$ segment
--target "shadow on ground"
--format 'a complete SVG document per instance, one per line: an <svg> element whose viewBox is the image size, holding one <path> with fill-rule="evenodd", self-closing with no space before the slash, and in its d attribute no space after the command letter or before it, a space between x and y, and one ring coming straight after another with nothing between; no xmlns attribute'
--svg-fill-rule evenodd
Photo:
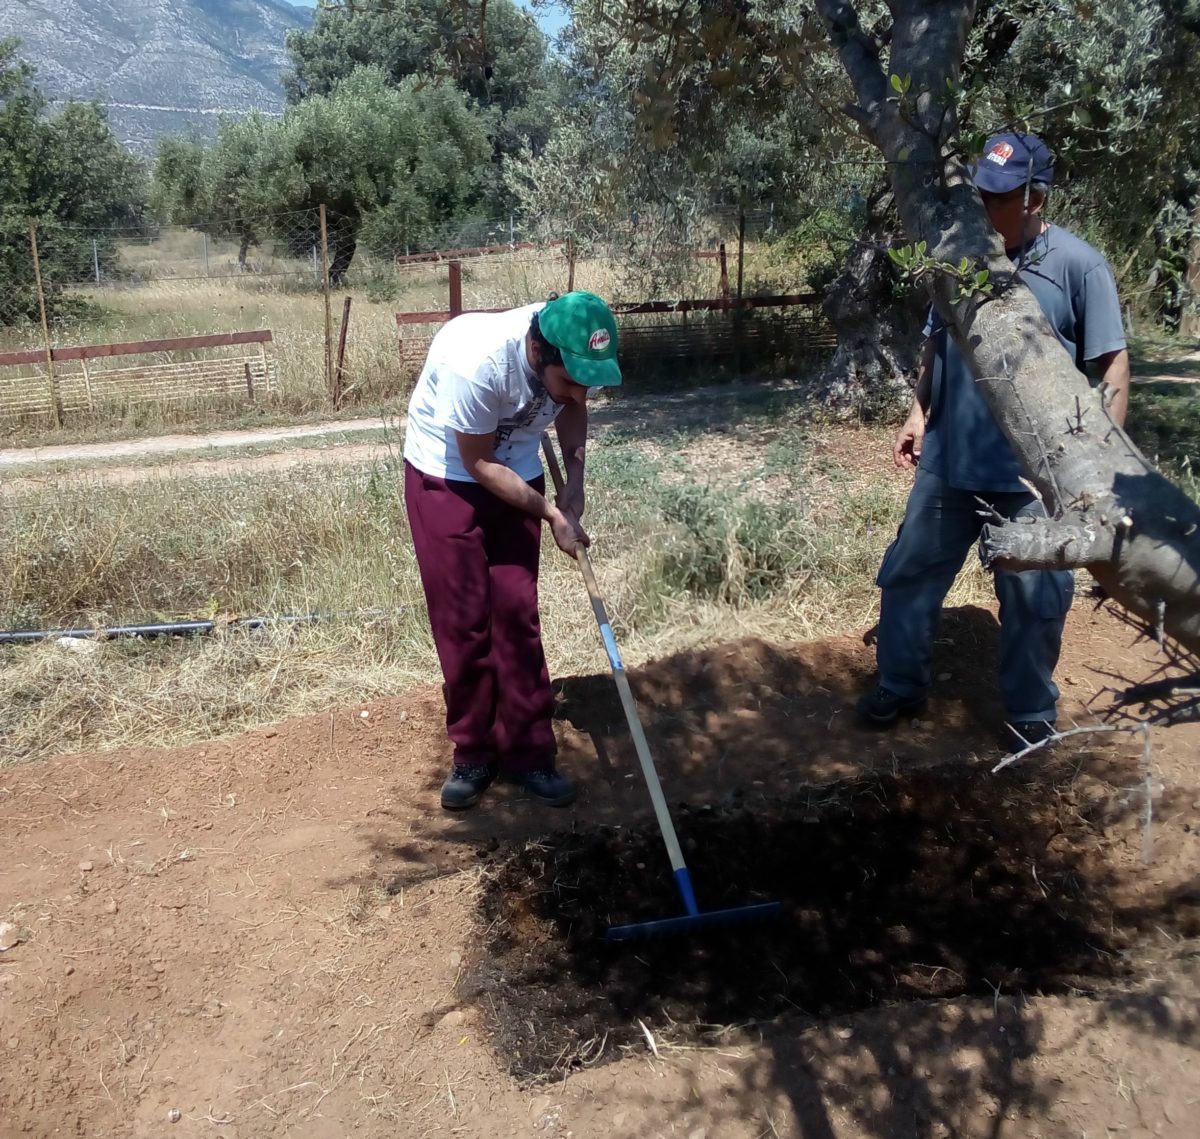
<svg viewBox="0 0 1200 1139"><path fill-rule="evenodd" d="M918 718L883 733L857 724L852 704L874 677L874 652L864 638L844 638L782 647L751 639L673 655L630 671L631 685L668 802L676 807L765 810L785 799L809 795L830 782L948 763L972 766L980 775L1003 754L1004 718L998 698L994 662L999 641L995 615L975 606L946 611L938 639L935 670L939 679L927 707ZM579 801L567 811L547 810L510 787L494 784L476 810L454 814L384 808L372 814L377 822L394 815L398 827L375 826L367 837L381 876L395 889L473 865L479 851L555 833L621 825L637 827L652 823L652 812L613 679L608 673L565 678L555 683L560 766L580 783ZM434 802L446 767L437 763L425 771L420 793L424 802Z"/></svg>
<svg viewBox="0 0 1200 1139"><path fill-rule="evenodd" d="M457 1000L477 1006L501 1062L521 1081L542 1081L648 1049L648 1032L661 1051L753 1043L723 1061L737 1077L736 1087L706 1116L712 1128L757 1116L765 1099L782 1100L804 1139L833 1137L839 1113L872 1137L1011 1134L978 1121L1043 1114L1055 1091L1029 1059L1061 1046L1043 1022L1045 1000L1086 1000L1095 1024L1116 1023L1195 1046L1200 1042L1198 1014L1149 989L1125 993L1153 930L1188 939L1200 935L1200 892L1167 876L1130 888L1114 832L1139 826L1138 767L1109 740L1064 749L1052 759L992 775L1003 718L996 694L997 623L989 611L968 607L945 613L935 667L940 680L926 713L893 732L872 732L855 724L850 707L873 676L873 649L860 638L780 647L752 639L653 661L630 676L704 910L774 899L783 909L776 922L614 947L602 940L608 925L677 915L682 911L610 676L566 677L555 686L562 765L581 780L581 800L568 811L549 811L499 788L476 810L457 817L408 810L368 836L379 881L393 892L442 873L481 872L479 940L471 949ZM443 769L430 763L421 793L435 796ZM1163 801L1161 815L1182 814L1174 801Z"/></svg>
<svg viewBox="0 0 1200 1139"><path fill-rule="evenodd" d="M994 1120L1044 1116L1057 1095L1052 1074L1028 1061L1067 1046L1049 1036L1039 997L1088 1001L1085 1019L1095 1028L1111 1022L1200 1050L1200 1013L1161 991L1119 992L1146 972L1142 950L1151 931L1193 940L1200 932L1200 892L1194 886L1146 888L1133 904L1121 903L1121 870L1100 838L1095 799L1070 782L1045 783L1044 773L1010 771L994 778L958 764L836 782L761 810L691 809L679 813L686 851L705 910L773 899L783 903L778 919L615 945L604 942L606 926L681 913L659 837L651 830L608 827L501 847L490 860L480 910L482 940L459 993L479 1007L500 1060L521 1081L551 1079L652 1047L662 1052L750 1044L737 1071L741 1090L723 1100L711 1119L714 1126L753 1117L769 1097L784 1098L801 1136L833 1137L836 1113L852 1114L861 1133L880 1138L1007 1133L978 1125L981 1111Z"/></svg>

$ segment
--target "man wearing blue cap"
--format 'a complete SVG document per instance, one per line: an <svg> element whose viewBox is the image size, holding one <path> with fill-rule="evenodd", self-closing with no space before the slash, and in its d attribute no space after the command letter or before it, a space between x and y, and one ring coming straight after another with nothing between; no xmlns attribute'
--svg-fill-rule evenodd
<svg viewBox="0 0 1200 1139"><path fill-rule="evenodd" d="M575 799L575 786L556 769L550 682L540 634L537 585L542 520L548 522L558 547L569 554L588 539L578 522L584 511L584 453L588 421L586 401L590 389L620 384L615 320L606 302L589 292L572 292L546 302L497 314L466 313L449 321L436 335L409 404L405 442L405 501L432 630L443 673L448 735L454 747L453 766L441 789L441 805L449 811L473 806L496 776L517 784L542 803L563 807ZM561 497L547 500L539 451L541 434L554 422L568 477Z"/></svg>
<svg viewBox="0 0 1200 1139"><path fill-rule="evenodd" d="M917 472L901 528L886 552L877 578L882 594L877 640L878 684L858 702L859 717L872 726L887 726L922 707L932 677L932 648L942 603L982 526L981 501L1009 520L1042 517L1045 509L1025 484L1020 463L980 394L968 366L938 315L931 311L911 412L894 440L893 457L898 468ZM972 175L992 224L1076 366L1108 388L1110 415L1123 424L1128 401L1129 365L1116 286L1104 257L1080 238L1043 220L1042 212L1053 177L1053 159L1046 145L1032 134L1008 133L989 139ZM999 570L994 575L1000 610L1000 687L1013 747L1045 741L1054 731L1059 691L1052 678L1073 593L1073 574L1066 572Z"/></svg>

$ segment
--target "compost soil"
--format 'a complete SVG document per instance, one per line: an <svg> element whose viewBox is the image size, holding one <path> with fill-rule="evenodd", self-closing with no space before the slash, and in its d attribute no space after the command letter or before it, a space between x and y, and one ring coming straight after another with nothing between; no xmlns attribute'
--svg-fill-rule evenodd
<svg viewBox="0 0 1200 1139"><path fill-rule="evenodd" d="M377 1137L494 1136L866 1139L1064 1139L1106 1134L1192 1138L1198 1111L1200 786L1197 725L1155 732L1151 768L1132 736L1084 737L996 776L995 614L975 609L950 612L938 646L938 691L920 718L883 733L862 730L847 710L872 675L872 651L862 634L788 646L747 639L656 661L630 673L704 909L778 899L778 922L609 948L600 939L608 925L680 912L610 676L567 676L556 683L560 763L582 786L574 807L552 812L501 786L461 817L441 813L436 796L449 759L439 690L426 688L198 746L73 755L0 772L0 1136ZM1080 606L1071 614L1059 678L1068 712L1082 720L1118 678L1142 679L1157 666L1156 652L1109 615Z"/></svg>
<svg viewBox="0 0 1200 1139"><path fill-rule="evenodd" d="M725 912L729 923L692 926L629 944L606 941L606 929L684 913L658 833L614 828L554 836L500 860L484 891L486 934L479 956L480 970L463 988L488 1009L498 1051L518 1077L549 1075L617 1055L651 1026L661 1040L672 1043L702 1041L710 1028L794 1014L808 1022L897 1002L1013 992L1036 994L1089 992L1129 973L1128 952L1152 926L1189 938L1200 934L1200 890L1185 900L1167 891L1142 896L1135 907L1113 905L1115 871L1096 846L1095 810L1070 788L1048 798L1042 785L1017 772L983 780L980 771L953 767L825 785L766 809L725 812L712 807L680 812L684 845L705 909ZM780 901L781 915L752 929L737 922L739 906Z"/></svg>

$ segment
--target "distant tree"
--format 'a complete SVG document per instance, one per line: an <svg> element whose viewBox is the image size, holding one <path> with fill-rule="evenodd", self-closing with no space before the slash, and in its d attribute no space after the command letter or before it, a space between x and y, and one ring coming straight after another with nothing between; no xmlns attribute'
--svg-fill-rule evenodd
<svg viewBox="0 0 1200 1139"><path fill-rule="evenodd" d="M238 266L245 268L250 248L259 245L270 228L269 216L285 208L286 193L278 183L278 173L285 160L279 149L283 142L277 122L257 113L240 118L222 117L215 142L207 146L197 139L162 139L154 172L151 198L165 220L238 242Z"/></svg>
<svg viewBox="0 0 1200 1139"><path fill-rule="evenodd" d="M333 4L317 11L312 28L289 33L287 44L293 67L283 77L289 101L295 105L310 97L328 96L359 67L378 68L393 87L417 75L458 86L469 98L469 106L482 117L492 144L492 172L485 186L495 209L504 206L501 160L529 145L538 152L550 135L559 101L559 69L547 54L547 40L531 15L509 0L490 0L449 4L437 0L372 0L368 3Z"/></svg>
<svg viewBox="0 0 1200 1139"><path fill-rule="evenodd" d="M324 203L328 210L331 247L331 275L339 280L348 268L364 230L372 245L388 252L429 241L439 228L467 215L479 200L491 150L482 120L470 110L460 90L424 77L411 77L394 88L376 68L360 68L325 97L312 97L288 109L281 126L280 162L273 175L273 186L289 206L312 209Z"/></svg>
<svg viewBox="0 0 1200 1139"><path fill-rule="evenodd" d="M54 116L48 115L48 103L34 83L34 70L17 57L17 40L0 40L0 277L4 290L0 303L0 322L37 318L38 308L29 240L29 222L37 223L44 281L51 316L61 308L63 283L82 281L91 275L94 255L107 265L115 256L111 229L138 225L145 197L144 177L137 161L113 136L102 109L94 105L70 102Z"/></svg>
<svg viewBox="0 0 1200 1139"><path fill-rule="evenodd" d="M195 225L206 217L210 205L205 166L207 155L206 143L198 136L183 137L167 135L159 140L150 186L148 203L153 214L158 220L174 224Z"/></svg>
<svg viewBox="0 0 1200 1139"><path fill-rule="evenodd" d="M492 0L486 3L447 4L440 0L377 0L373 5L321 8L310 29L289 32L286 45L293 64L282 80L290 102L295 103L314 95L328 95L359 66L379 68L393 87L413 75L444 77L460 87L477 105L495 106L505 113L524 105L541 80L546 64L547 41L532 16L509 0Z"/></svg>
<svg viewBox="0 0 1200 1139"><path fill-rule="evenodd" d="M487 181L491 150L483 120L468 107L466 96L454 86L426 76L413 76L393 87L378 68L361 67L336 84L330 94L312 96L288 108L280 121L258 115L222 121L216 140L209 146L188 138L163 140L155 170L153 200L164 219L238 240L243 265L249 249L269 235L286 240L296 253L306 253L320 240L316 217L321 204L327 211L331 279L342 280L361 240L386 253L427 242L475 210Z"/></svg>

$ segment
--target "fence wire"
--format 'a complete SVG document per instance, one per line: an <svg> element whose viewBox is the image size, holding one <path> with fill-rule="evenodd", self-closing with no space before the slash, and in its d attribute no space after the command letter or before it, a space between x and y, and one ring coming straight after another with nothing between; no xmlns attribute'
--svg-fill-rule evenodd
<svg viewBox="0 0 1200 1139"><path fill-rule="evenodd" d="M449 263L459 261L463 308L499 308L524 304L573 287L590 289L614 301L711 297L736 289L794 291L804 282L764 278L762 250L774 235L776 208L766 205L718 209L697 223L668 222L663 210L636 211L618 223L567 238L553 219L479 218L447 229L433 248L372 246L357 220L316 208L247 218L197 219L191 224L86 228L0 214L0 417L98 414L98 403L270 402L300 412L350 399L372 401L398 397L411 379L411 368L398 348L396 311L446 311L449 303ZM143 349L138 353L57 359L82 347L118 344ZM250 345L212 342L214 337L268 332ZM722 277L717 250L726 246L726 277ZM340 327L349 313L348 336Z"/></svg>

